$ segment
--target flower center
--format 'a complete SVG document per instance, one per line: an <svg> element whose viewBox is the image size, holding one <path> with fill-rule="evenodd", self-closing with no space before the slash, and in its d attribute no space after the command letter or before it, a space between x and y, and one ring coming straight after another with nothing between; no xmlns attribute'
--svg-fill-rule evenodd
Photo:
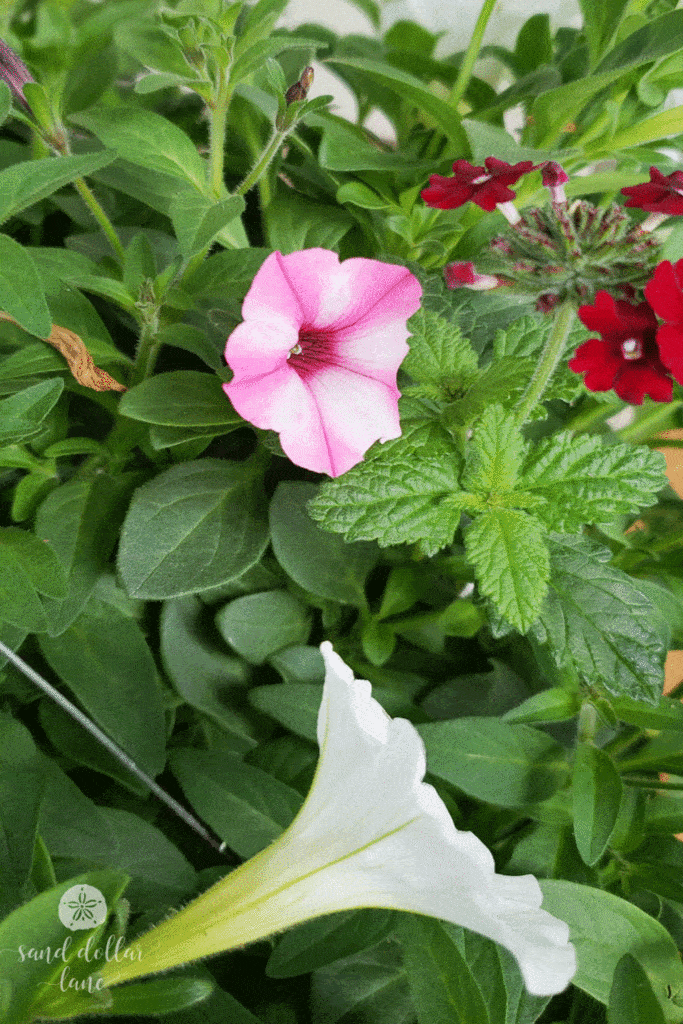
<svg viewBox="0 0 683 1024"><path fill-rule="evenodd" d="M477 185L482 184L492 179L492 174L483 174L476 178L471 181L471 185Z"/></svg>
<svg viewBox="0 0 683 1024"><path fill-rule="evenodd" d="M621 343L621 347L623 358L629 360L636 360L641 358L643 354L643 348L642 343L639 339L633 338L628 338Z"/></svg>
<svg viewBox="0 0 683 1024"><path fill-rule="evenodd" d="M308 375L334 363L332 342L334 338L334 331L327 329L312 329L304 324L299 331L298 342L291 348L287 357L288 363L300 375Z"/></svg>

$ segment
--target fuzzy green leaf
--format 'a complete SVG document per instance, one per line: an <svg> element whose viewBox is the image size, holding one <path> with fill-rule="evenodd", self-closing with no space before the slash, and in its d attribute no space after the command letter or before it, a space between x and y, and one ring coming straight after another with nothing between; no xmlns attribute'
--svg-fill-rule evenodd
<svg viewBox="0 0 683 1024"><path fill-rule="evenodd" d="M329 531L343 533L347 540L377 540L380 546L419 542L423 551L430 556L452 541L461 513L458 477L460 458L456 445L436 422L413 424L401 438L376 448L366 460L339 478L323 485L320 494L309 506L310 515Z"/></svg>
<svg viewBox="0 0 683 1024"><path fill-rule="evenodd" d="M409 342L410 350L401 367L419 384L436 384L444 391L444 397L452 396L455 389L469 386L478 374L478 363L476 354L458 326L428 309L422 308L410 319L409 327L412 333Z"/></svg>
<svg viewBox="0 0 683 1024"><path fill-rule="evenodd" d="M510 491L515 485L523 457L525 446L519 427L514 416L508 413L499 405L491 405L486 410L475 428L468 451L466 465L462 481L463 488L475 492L501 494Z"/></svg>
<svg viewBox="0 0 683 1024"><path fill-rule="evenodd" d="M663 687L663 668L668 646L650 600L639 591L637 583L622 572L604 563L610 553L583 539L557 536L549 542L551 557L551 572L549 593L532 634L540 644L548 645L558 666L570 665L588 682L601 685L616 696L628 696L653 704L658 703Z"/></svg>
<svg viewBox="0 0 683 1024"><path fill-rule="evenodd" d="M522 632L526 631L538 617L546 594L550 569L544 529L536 518L520 510L498 507L491 507L471 524L464 537L468 560L474 565L480 592L491 599L497 610L506 620Z"/></svg>
<svg viewBox="0 0 683 1024"><path fill-rule="evenodd" d="M519 486L545 498L547 503L537 512L549 529L570 532L578 529L585 523L595 524L612 522L616 515L634 513L644 506L653 505L658 491L666 484L665 461L662 455L645 447L622 444L606 446L599 437L579 436L563 433L541 441L525 464Z"/></svg>

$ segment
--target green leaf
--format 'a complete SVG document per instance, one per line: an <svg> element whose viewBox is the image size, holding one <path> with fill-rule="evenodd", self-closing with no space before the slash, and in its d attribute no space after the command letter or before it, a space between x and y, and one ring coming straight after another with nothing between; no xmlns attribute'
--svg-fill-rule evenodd
<svg viewBox="0 0 683 1024"><path fill-rule="evenodd" d="M93 109L73 115L71 119L84 127L102 141L104 145L117 151L120 157L153 171L157 171L189 182L202 194L206 189L206 171L205 164L189 137L171 121L150 110L121 105L114 111L110 108Z"/></svg>
<svg viewBox="0 0 683 1024"><path fill-rule="evenodd" d="M619 961L616 968L608 1002L607 1017L608 1024L667 1024L661 1005L654 992L648 975L632 954L626 953Z"/></svg>
<svg viewBox="0 0 683 1024"><path fill-rule="evenodd" d="M434 421L405 428L403 437L377 447L367 455L364 461L340 477L323 485L319 495L309 506L309 512L325 529L343 534L348 541L376 539L381 547L402 543L419 542L425 554L432 555L451 542L460 520L462 506L458 496L460 455L450 436Z"/></svg>
<svg viewBox="0 0 683 1024"><path fill-rule="evenodd" d="M414 174L422 170L426 176L434 163L412 161L407 158L402 153L380 148L370 142L364 130L326 112L305 115L305 124L324 129L318 153L318 159L321 167L332 172L340 171L351 172L363 170L398 171L410 171Z"/></svg>
<svg viewBox="0 0 683 1024"><path fill-rule="evenodd" d="M118 533L120 510L119 504L122 481L117 482L103 473L87 481L69 481L50 493L38 509L35 531L39 539L47 541L60 559L67 577L67 594L63 600L48 599L45 603L48 614L51 635L55 636L68 627L79 614L88 600L100 575L104 570Z"/></svg>
<svg viewBox="0 0 683 1024"><path fill-rule="evenodd" d="M268 542L268 533L261 482L254 467L249 471L245 463L232 463L222 460L205 459L172 467L138 489L135 493L123 526L118 561L121 576L130 596L152 599L184 596L226 583L238 577L260 558Z"/></svg>
<svg viewBox="0 0 683 1024"><path fill-rule="evenodd" d="M518 486L544 498L544 504L535 511L551 530L571 532L578 529L585 523L596 524L613 522L615 516L635 513L641 508L655 503L657 494L666 483L664 456L641 446L623 444L605 445L599 437L562 433L540 441L526 461Z"/></svg>
<svg viewBox="0 0 683 1024"><path fill-rule="evenodd" d="M239 217L245 207L245 202L242 196L234 195L217 202L197 193L188 190L180 192L170 205L170 215L183 257L188 259L205 249L226 226Z"/></svg>
<svg viewBox="0 0 683 1024"><path fill-rule="evenodd" d="M389 939L361 952L345 958L315 972L311 984L311 1004L313 1019L317 1024L362 1024L415 1024L415 1012L398 945Z"/></svg>
<svg viewBox="0 0 683 1024"><path fill-rule="evenodd" d="M278 195L265 209L268 243L275 249L283 253L289 253L307 248L320 247L334 250L341 239L355 223L354 219L345 211L336 206L317 204L296 195Z"/></svg>
<svg viewBox="0 0 683 1024"><path fill-rule="evenodd" d="M611 152L655 142L659 142L673 135L679 135L683 130L683 106L677 106L666 110L625 129L617 132L608 139L598 140L587 149L590 154L607 149Z"/></svg>
<svg viewBox="0 0 683 1024"><path fill-rule="evenodd" d="M598 59L609 45L629 4L627 0L604 0L599 4L593 4L588 0L580 0L581 11L583 16L584 28L588 41L592 65Z"/></svg>
<svg viewBox="0 0 683 1024"><path fill-rule="evenodd" d="M336 56L328 59L328 63L344 68L360 70L371 79L395 93L403 100L409 100L421 111L427 113L457 150L459 155L469 156L469 147L459 117L454 108L433 93L416 77L384 63L366 59L343 58Z"/></svg>
<svg viewBox="0 0 683 1024"><path fill-rule="evenodd" d="M140 629L134 621L107 605L99 609L89 609L58 637L40 636L41 651L51 667L68 686L88 713L106 733L149 773L154 776L162 770L165 758L165 735L164 710L153 658Z"/></svg>
<svg viewBox="0 0 683 1024"><path fill-rule="evenodd" d="M517 65L521 74L526 74L544 64L552 65L553 57L553 44L551 32L549 14L533 14L524 24L518 33L515 45L515 56Z"/></svg>
<svg viewBox="0 0 683 1024"><path fill-rule="evenodd" d="M266 976L273 978L287 978L309 973L337 960L360 951L384 938L396 923L395 912L388 910L362 909L337 913L308 921L289 930L281 937L266 966Z"/></svg>
<svg viewBox="0 0 683 1024"><path fill-rule="evenodd" d="M0 529L0 549L19 563L35 588L39 593L58 598L63 597L66 592L66 579L62 565L48 542L23 529L9 527Z"/></svg>
<svg viewBox="0 0 683 1024"><path fill-rule="evenodd" d="M562 880L540 879L540 885L544 895L543 908L570 926L570 939L576 948L578 967L573 984L604 1004L608 1004L614 973L621 957L628 953L633 955L648 976L669 1024L680 1024L680 1010L667 999L666 988L668 984L675 990L683 989L683 967L675 943L662 924L633 904L601 889Z"/></svg>
<svg viewBox="0 0 683 1024"><path fill-rule="evenodd" d="M622 785L620 777L611 758L607 752L588 743L580 743L576 751L573 775L573 789L574 834L579 852L585 864L592 866L598 862L605 851L618 816L622 797Z"/></svg>
<svg viewBox="0 0 683 1024"><path fill-rule="evenodd" d="M225 641L240 655L252 664L263 664L270 655L283 648L297 644L306 644L312 624L306 606L285 591L277 590L247 595L233 600L217 613L215 620L218 630Z"/></svg>
<svg viewBox="0 0 683 1024"><path fill-rule="evenodd" d="M444 397L449 398L461 388L467 388L479 373L477 357L468 340L464 338L458 326L426 308L421 308L410 320L409 326L412 333L410 340L410 350L401 367L419 384L435 384L442 390Z"/></svg>
<svg viewBox="0 0 683 1024"><path fill-rule="evenodd" d="M463 956L451 939L442 923L431 918L402 914L399 930L405 965L419 1024L489 1024L490 1018L481 988Z"/></svg>
<svg viewBox="0 0 683 1024"><path fill-rule="evenodd" d="M378 551L374 544L363 543L347 544L339 537L324 531L313 522L307 510L308 503L316 498L319 492L318 485L284 480L278 485L270 505L270 521L273 549L280 565L299 586L321 598L362 607L365 603L364 582L377 561Z"/></svg>
<svg viewBox="0 0 683 1024"><path fill-rule="evenodd" d="M249 701L256 708L274 718L292 732L317 744L317 730L316 725L322 697L322 686L308 683L283 683L276 685L256 686L249 690Z"/></svg>
<svg viewBox="0 0 683 1024"><path fill-rule="evenodd" d="M486 494L493 504L492 495L504 494L514 488L525 449L525 445L516 418L498 405L491 405L484 412L474 431L468 450L462 485L465 489Z"/></svg>
<svg viewBox="0 0 683 1024"><path fill-rule="evenodd" d="M545 733L523 725L511 725L494 718L478 718L469 717L442 722L421 724L416 728L426 744L428 772L447 781L475 798L504 807L516 807L545 800L565 781L567 769L562 748Z"/></svg>
<svg viewBox="0 0 683 1024"><path fill-rule="evenodd" d="M0 875L3 879L0 894L0 918L4 917L31 895L29 884L40 808L45 782L45 769L44 764L28 730L19 722L6 715L0 715Z"/></svg>
<svg viewBox="0 0 683 1024"><path fill-rule="evenodd" d="M512 723L542 723L556 721L565 721L575 717L579 710L579 699L577 695L558 687L554 687L535 694L504 714L503 720Z"/></svg>
<svg viewBox="0 0 683 1024"><path fill-rule="evenodd" d="M556 536L549 544L551 556L551 572L549 594L531 634L538 643L548 646L558 666L570 666L587 681L602 686L617 697L628 696L652 705L659 701L663 685L663 666L666 655L666 638L662 636L651 602L638 589L637 583L622 572L605 564L610 553L581 538Z"/></svg>
<svg viewBox="0 0 683 1024"><path fill-rule="evenodd" d="M45 339L51 331L52 321L38 273L28 250L13 239L6 235L0 233L0 308L13 317L29 333Z"/></svg>
<svg viewBox="0 0 683 1024"><path fill-rule="evenodd" d="M198 431L204 428L218 428L215 433L224 433L241 426L244 422L233 409L227 396L222 388L220 379L214 374L190 370L178 370L153 376L132 388L123 395L119 407L119 412L131 419L164 426L191 428Z"/></svg>
<svg viewBox="0 0 683 1024"><path fill-rule="evenodd" d="M99 890L109 909L114 907L129 880L125 874L111 870L98 870L67 880L40 894L14 911L0 923L0 945L5 992L9 992L9 1004L4 1009L3 1024L21 1024L37 1018L63 1016L57 1010L59 1001L68 1002L66 1017L91 1013L92 1001L85 991L60 996L59 980L66 964L61 957L53 958L49 965L46 958L29 958L26 954L30 949L42 950L48 946L54 951L64 947L65 929L57 913L61 897L75 885L89 885ZM106 926L104 922L95 929L79 930L69 934L71 941L66 956L71 978L87 985L87 977L94 973L93 964L85 961L84 950L87 943L92 949L104 946L101 940ZM20 946L25 950L23 961L18 951ZM102 1008L101 999L96 1006Z"/></svg>
<svg viewBox="0 0 683 1024"><path fill-rule="evenodd" d="M242 858L251 857L275 840L292 821L303 801L300 794L260 769L242 762L233 755L225 752L176 749L171 752L169 759L170 766L188 800L198 815Z"/></svg>
<svg viewBox="0 0 683 1024"><path fill-rule="evenodd" d="M517 509L493 507L478 516L465 533L465 545L468 561L474 566L480 591L492 601L497 611L510 623L522 632L526 632L538 618L548 590L550 563L544 529L535 517Z"/></svg>
<svg viewBox="0 0 683 1024"><path fill-rule="evenodd" d="M256 745L251 724L242 710L244 699L244 687L248 680L248 668L240 659L226 654L212 645L201 627L203 606L198 599L190 597L164 603L161 615L161 656L165 671L179 695L192 707L209 717L230 734L231 743L237 752L244 753Z"/></svg>
<svg viewBox="0 0 683 1024"><path fill-rule="evenodd" d="M640 702L628 696L621 696L610 701L611 707L620 720L644 729L668 730L683 731L683 705L678 701L673 700L666 696L661 696L658 701L651 704L644 705ZM638 581L639 586L642 581Z"/></svg>
<svg viewBox="0 0 683 1024"><path fill-rule="evenodd" d="M392 202L383 198L367 186L361 182L353 181L348 181L337 190L336 197L338 203L341 204L347 203L365 209L386 209L392 207Z"/></svg>
<svg viewBox="0 0 683 1024"><path fill-rule="evenodd" d="M571 81L559 87L546 91L537 98L532 109L537 131L537 145L542 146L550 145L569 123L574 121L587 102L601 90L629 72L683 48L683 11L677 10L655 18L631 34L612 49L589 76Z"/></svg>
<svg viewBox="0 0 683 1024"><path fill-rule="evenodd" d="M107 166L116 159L116 152L110 151L99 152L74 156L64 156L26 161L14 164L0 171L0 223L49 196L59 189L80 177L90 174Z"/></svg>

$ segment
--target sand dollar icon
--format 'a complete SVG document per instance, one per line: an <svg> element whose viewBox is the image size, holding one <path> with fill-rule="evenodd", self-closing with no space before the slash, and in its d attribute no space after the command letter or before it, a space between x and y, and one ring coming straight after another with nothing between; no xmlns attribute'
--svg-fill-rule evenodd
<svg viewBox="0 0 683 1024"><path fill-rule="evenodd" d="M68 889L61 897L58 908L58 916L63 925L72 930L92 929L105 921L107 914L107 906L103 894L95 887L85 884L78 884Z"/></svg>

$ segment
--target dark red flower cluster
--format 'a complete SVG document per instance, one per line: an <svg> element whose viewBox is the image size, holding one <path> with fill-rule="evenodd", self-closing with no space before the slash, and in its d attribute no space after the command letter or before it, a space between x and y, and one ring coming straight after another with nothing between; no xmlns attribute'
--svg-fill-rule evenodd
<svg viewBox="0 0 683 1024"><path fill-rule="evenodd" d="M639 208L649 212L670 215L678 215L683 214L683 171L676 171L666 177L656 167L652 166L650 170L650 182L623 188L621 192L629 198L624 206Z"/></svg>
<svg viewBox="0 0 683 1024"><path fill-rule="evenodd" d="M583 324L600 335L583 343L569 362L570 369L578 373L585 373L584 384L591 391L613 390L621 399L631 404L640 405L646 395L656 401L671 402L674 379L683 385L683 259L673 265L668 261L660 262L645 290L646 301L637 304L615 299L605 291L598 292L594 304L580 307L578 313Z"/></svg>
<svg viewBox="0 0 683 1024"><path fill-rule="evenodd" d="M429 206L444 209L454 209L469 201L473 202L489 213L494 210L497 204L510 202L515 199L515 194L509 186L514 184L525 174L534 168L532 161L523 161L513 165L489 156L484 162L485 166L474 166L462 159L455 161L452 166L455 176L430 175L429 186L421 191L421 197Z"/></svg>

